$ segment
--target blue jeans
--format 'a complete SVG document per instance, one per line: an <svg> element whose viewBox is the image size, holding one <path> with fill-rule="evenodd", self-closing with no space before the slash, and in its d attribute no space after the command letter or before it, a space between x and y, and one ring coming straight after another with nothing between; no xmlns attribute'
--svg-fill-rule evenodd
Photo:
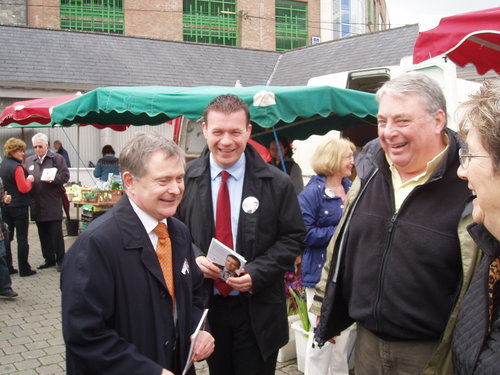
<svg viewBox="0 0 500 375"><path fill-rule="evenodd" d="M11 285L11 280L7 263L6 256L6 252L5 241L1 239L0 244L0 293L4 293L8 292L12 290Z"/></svg>

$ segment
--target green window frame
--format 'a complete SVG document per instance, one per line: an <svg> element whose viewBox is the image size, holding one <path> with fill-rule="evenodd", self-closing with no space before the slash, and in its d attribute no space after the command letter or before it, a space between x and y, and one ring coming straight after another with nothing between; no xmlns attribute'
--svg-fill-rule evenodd
<svg viewBox="0 0 500 375"><path fill-rule="evenodd" d="M60 25L61 29L77 30L118 34L124 34L124 0L61 0L60 5Z"/></svg>
<svg viewBox="0 0 500 375"><path fill-rule="evenodd" d="M183 0L183 40L191 42L204 43L232 46L238 46L238 24L236 6L236 0Z"/></svg>
<svg viewBox="0 0 500 375"><path fill-rule="evenodd" d="M288 0L276 0L275 16L276 20L276 51L283 51L305 46L308 44L308 23L307 2Z"/></svg>

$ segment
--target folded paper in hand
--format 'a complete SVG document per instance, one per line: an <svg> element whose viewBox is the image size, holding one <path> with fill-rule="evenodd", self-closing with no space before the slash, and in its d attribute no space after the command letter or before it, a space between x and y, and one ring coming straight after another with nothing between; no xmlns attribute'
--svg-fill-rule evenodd
<svg viewBox="0 0 500 375"><path fill-rule="evenodd" d="M42 171L41 180L42 181L53 181L55 178L57 172L57 168L53 167L54 168L46 168Z"/></svg>
<svg viewBox="0 0 500 375"><path fill-rule="evenodd" d="M239 276L244 267L246 263L246 259L242 255L237 253L233 250L221 242L214 238L213 237L208 250L207 257L210 261L216 265L221 268L221 279L226 280L228 277L236 275ZM232 269L226 269L228 255L233 258L237 258L238 261L229 266Z"/></svg>

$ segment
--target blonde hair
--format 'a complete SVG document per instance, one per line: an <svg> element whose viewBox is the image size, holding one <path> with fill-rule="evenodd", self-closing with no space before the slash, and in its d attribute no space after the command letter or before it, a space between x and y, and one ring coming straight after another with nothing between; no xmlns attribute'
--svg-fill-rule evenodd
<svg viewBox="0 0 500 375"><path fill-rule="evenodd" d="M12 157L13 153L20 150L23 151L27 150L26 149L26 144L23 140L16 138L12 137L7 140L4 145L4 154L5 156Z"/></svg>
<svg viewBox="0 0 500 375"><path fill-rule="evenodd" d="M349 140L345 138L329 138L321 144L315 151L312 157L311 165L316 174L328 176L333 175L340 171L342 158L350 151L354 152L356 148L354 144Z"/></svg>

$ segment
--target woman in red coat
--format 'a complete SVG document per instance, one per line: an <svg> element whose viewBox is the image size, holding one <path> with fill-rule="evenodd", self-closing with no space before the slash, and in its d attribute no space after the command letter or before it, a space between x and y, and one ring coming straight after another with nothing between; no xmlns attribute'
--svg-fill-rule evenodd
<svg viewBox="0 0 500 375"><path fill-rule="evenodd" d="M2 216L5 223L7 224L9 232L9 239L5 242L7 263L11 274L18 271L13 267L11 247L10 243L13 239L15 231L17 229L18 259L19 272L21 277L34 275L36 271L32 270L28 260L29 248L28 239L29 217L29 207L31 199L30 192L32 188L33 177L28 175L22 164L26 148L26 143L20 139L14 138L9 138L4 145L4 153L5 157L0 166L0 176L3 181L5 190L12 196L12 200L11 204L2 210Z"/></svg>

